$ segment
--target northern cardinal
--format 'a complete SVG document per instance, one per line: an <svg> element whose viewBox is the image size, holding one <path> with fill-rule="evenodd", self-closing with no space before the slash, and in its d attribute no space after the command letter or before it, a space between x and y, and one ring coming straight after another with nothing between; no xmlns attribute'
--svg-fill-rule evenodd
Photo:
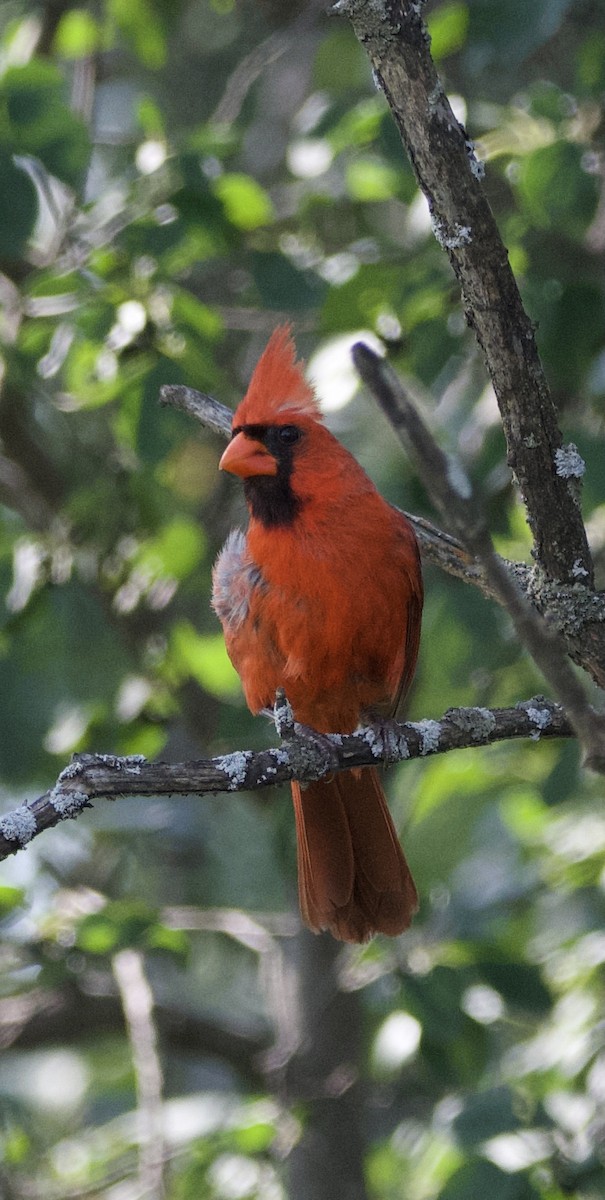
<svg viewBox="0 0 605 1200"><path fill-rule="evenodd" d="M217 560L213 578L213 606L223 625L228 653L240 676L248 706L254 714L273 705L277 687L284 688L297 721L320 732L351 733L368 714L394 712L411 683L417 658L423 595L420 561L415 535L407 519L383 499L358 463L325 427L315 396L298 362L289 327L275 330L255 369L248 390L233 417L231 440L218 466L242 478L249 515L248 532L232 531ZM362 942L378 931L395 936L407 928L418 905L415 885L398 840L375 767L341 772L318 782L291 784L296 824L300 911L312 931L329 930L335 937L350 942Z"/></svg>

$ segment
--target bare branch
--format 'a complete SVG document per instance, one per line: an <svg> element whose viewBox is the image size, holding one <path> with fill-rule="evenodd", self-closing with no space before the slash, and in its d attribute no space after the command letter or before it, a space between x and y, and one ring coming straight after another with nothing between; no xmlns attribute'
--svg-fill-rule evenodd
<svg viewBox="0 0 605 1200"><path fill-rule="evenodd" d="M191 416L210 429L226 439L230 438L233 412L228 408L208 395L191 388L180 385L164 385L160 391L160 401L162 405L175 407Z"/></svg>
<svg viewBox="0 0 605 1200"><path fill-rule="evenodd" d="M157 1043L157 1037L153 1013L154 1005L153 994L145 973L143 955L131 946L118 951L112 958L113 973L120 995L130 1042L136 1085L139 1120L139 1179L142 1194L149 1200L163 1200L163 1174L165 1153L163 1133L162 1092L163 1081Z"/></svg>
<svg viewBox="0 0 605 1200"><path fill-rule="evenodd" d="M521 592L512 574L496 553L482 513L473 495L471 484L459 463L441 450L390 365L362 342L353 347L353 357L358 370L390 420L407 449L435 505L470 551L482 564L489 583L500 602L508 611L521 642L525 645L565 708L584 749L586 765L605 773L605 719L592 708L567 658L567 649L561 636L549 626Z"/></svg>
<svg viewBox="0 0 605 1200"><path fill-rule="evenodd" d="M109 976L107 991L100 992L88 986L85 973L77 982L73 980L51 989L39 986L28 992L0 998L0 1049L15 1047L33 1049L68 1040L71 1044L90 1041L92 1029L97 1037L107 1034L114 1036L123 1032L124 1018L120 1002L111 989ZM154 1013L162 1045L189 1058L208 1056L224 1059L251 1088L258 1088L261 1082L261 1060L271 1045L270 1032L254 1020L232 1019L229 1014L222 1013L219 1020L216 1014L192 1013L176 1003L157 1003ZM290 916L284 933L280 928L275 935L291 937L299 930L298 920ZM195 927L190 920L181 927L186 929ZM266 914L268 921L274 919L275 914ZM171 925L180 928L175 919Z"/></svg>
<svg viewBox="0 0 605 1200"><path fill-rule="evenodd" d="M519 483L534 541L535 558L550 578L574 584L579 566L588 585L593 583L592 561L577 499L577 480L561 466L562 439L553 402L536 347L532 323L525 312L507 255L481 184L483 168L463 127L456 120L430 55L430 42L417 0L338 0L332 11L350 18L356 35L369 54L376 81L385 94L421 188L430 207L435 235L448 254L461 288L466 315L483 350L500 409L508 448L508 461Z"/></svg>
<svg viewBox="0 0 605 1200"><path fill-rule="evenodd" d="M210 123L216 125L230 125L238 119L243 104L253 84L271 64L288 52L301 36L313 29L324 12L324 0L307 0L301 13L286 31L280 30L272 33L263 41L252 49L237 65L228 79L222 96L210 118Z"/></svg>
<svg viewBox="0 0 605 1200"><path fill-rule="evenodd" d="M289 49L293 34L289 32L278 31L271 34L262 42L251 50L238 64L227 81L227 85L221 98L210 118L210 123L217 125L230 125L238 119L242 106L251 87L267 67L279 58Z"/></svg>
<svg viewBox="0 0 605 1200"><path fill-rule="evenodd" d="M575 729L562 708L540 696L511 708L464 708L448 710L441 719L387 724L382 730L367 726L350 735L319 735L314 749L312 732L298 726L280 747L258 751L244 750L211 759L172 764L147 762L142 756L79 755L61 773L54 787L35 800L7 813L0 821L0 861L22 849L38 834L66 819L75 818L97 798L113 799L124 794L145 796L249 791L270 787L297 779L302 782L319 778L328 771L399 762L438 753L519 738L553 738L572 737Z"/></svg>

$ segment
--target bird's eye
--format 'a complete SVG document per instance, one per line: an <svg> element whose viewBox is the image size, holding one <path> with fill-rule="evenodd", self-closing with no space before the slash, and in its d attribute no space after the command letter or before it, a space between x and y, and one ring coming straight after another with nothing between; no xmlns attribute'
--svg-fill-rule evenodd
<svg viewBox="0 0 605 1200"><path fill-rule="evenodd" d="M279 438L282 443L287 445L291 445L298 441L301 435L299 428L293 425L286 425L279 428Z"/></svg>

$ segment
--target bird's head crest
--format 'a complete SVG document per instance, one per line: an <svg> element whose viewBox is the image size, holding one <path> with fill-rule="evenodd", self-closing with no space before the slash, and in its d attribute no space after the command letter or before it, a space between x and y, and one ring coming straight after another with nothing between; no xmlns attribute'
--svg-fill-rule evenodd
<svg viewBox="0 0 605 1200"><path fill-rule="evenodd" d="M298 416L321 420L321 414L314 392L305 378L302 364L296 360L296 349L289 324L275 329L255 368L248 389L235 414L233 422L234 426L248 424L277 424L293 422Z"/></svg>

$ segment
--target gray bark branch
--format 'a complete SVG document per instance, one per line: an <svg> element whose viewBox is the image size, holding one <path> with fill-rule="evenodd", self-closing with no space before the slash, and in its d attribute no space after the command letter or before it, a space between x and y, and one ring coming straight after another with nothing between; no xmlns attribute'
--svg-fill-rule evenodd
<svg viewBox="0 0 605 1200"><path fill-rule="evenodd" d="M572 668L567 656L567 648L561 635L545 621L521 591L512 574L496 554L483 514L461 465L439 447L408 394L387 362L361 342L353 347L353 357L357 368L403 442L436 507L482 566L494 594L511 617L520 640L524 644L558 698L563 704L582 744L587 765L598 771L605 771L605 719L592 708L583 687Z"/></svg>
<svg viewBox="0 0 605 1200"><path fill-rule="evenodd" d="M510 263L481 183L483 170L466 132L454 115L430 55L430 39L424 25L419 0L338 0L331 11L348 17L371 62L377 83L385 94L419 184L429 203L436 238L446 251L460 285L466 316L483 350L500 409L508 450L508 462L516 477L527 511L536 560L552 580L574 583L580 567L589 586L593 581L593 566L577 497L578 478L567 472L556 411L537 350L533 325L524 309Z"/></svg>
<svg viewBox="0 0 605 1200"><path fill-rule="evenodd" d="M211 759L172 764L147 762L142 756L79 755L62 771L54 787L36 799L17 808L0 819L0 861L24 848L34 837L63 820L78 817L96 799L138 795L143 796L251 791L270 787L297 779L302 782L320 778L328 772L397 762L517 738L557 738L574 736L573 726L562 708L540 696L511 708L463 708L448 710L441 719L388 724L382 729L366 727L350 735L316 735L297 725L277 749L238 751Z"/></svg>

